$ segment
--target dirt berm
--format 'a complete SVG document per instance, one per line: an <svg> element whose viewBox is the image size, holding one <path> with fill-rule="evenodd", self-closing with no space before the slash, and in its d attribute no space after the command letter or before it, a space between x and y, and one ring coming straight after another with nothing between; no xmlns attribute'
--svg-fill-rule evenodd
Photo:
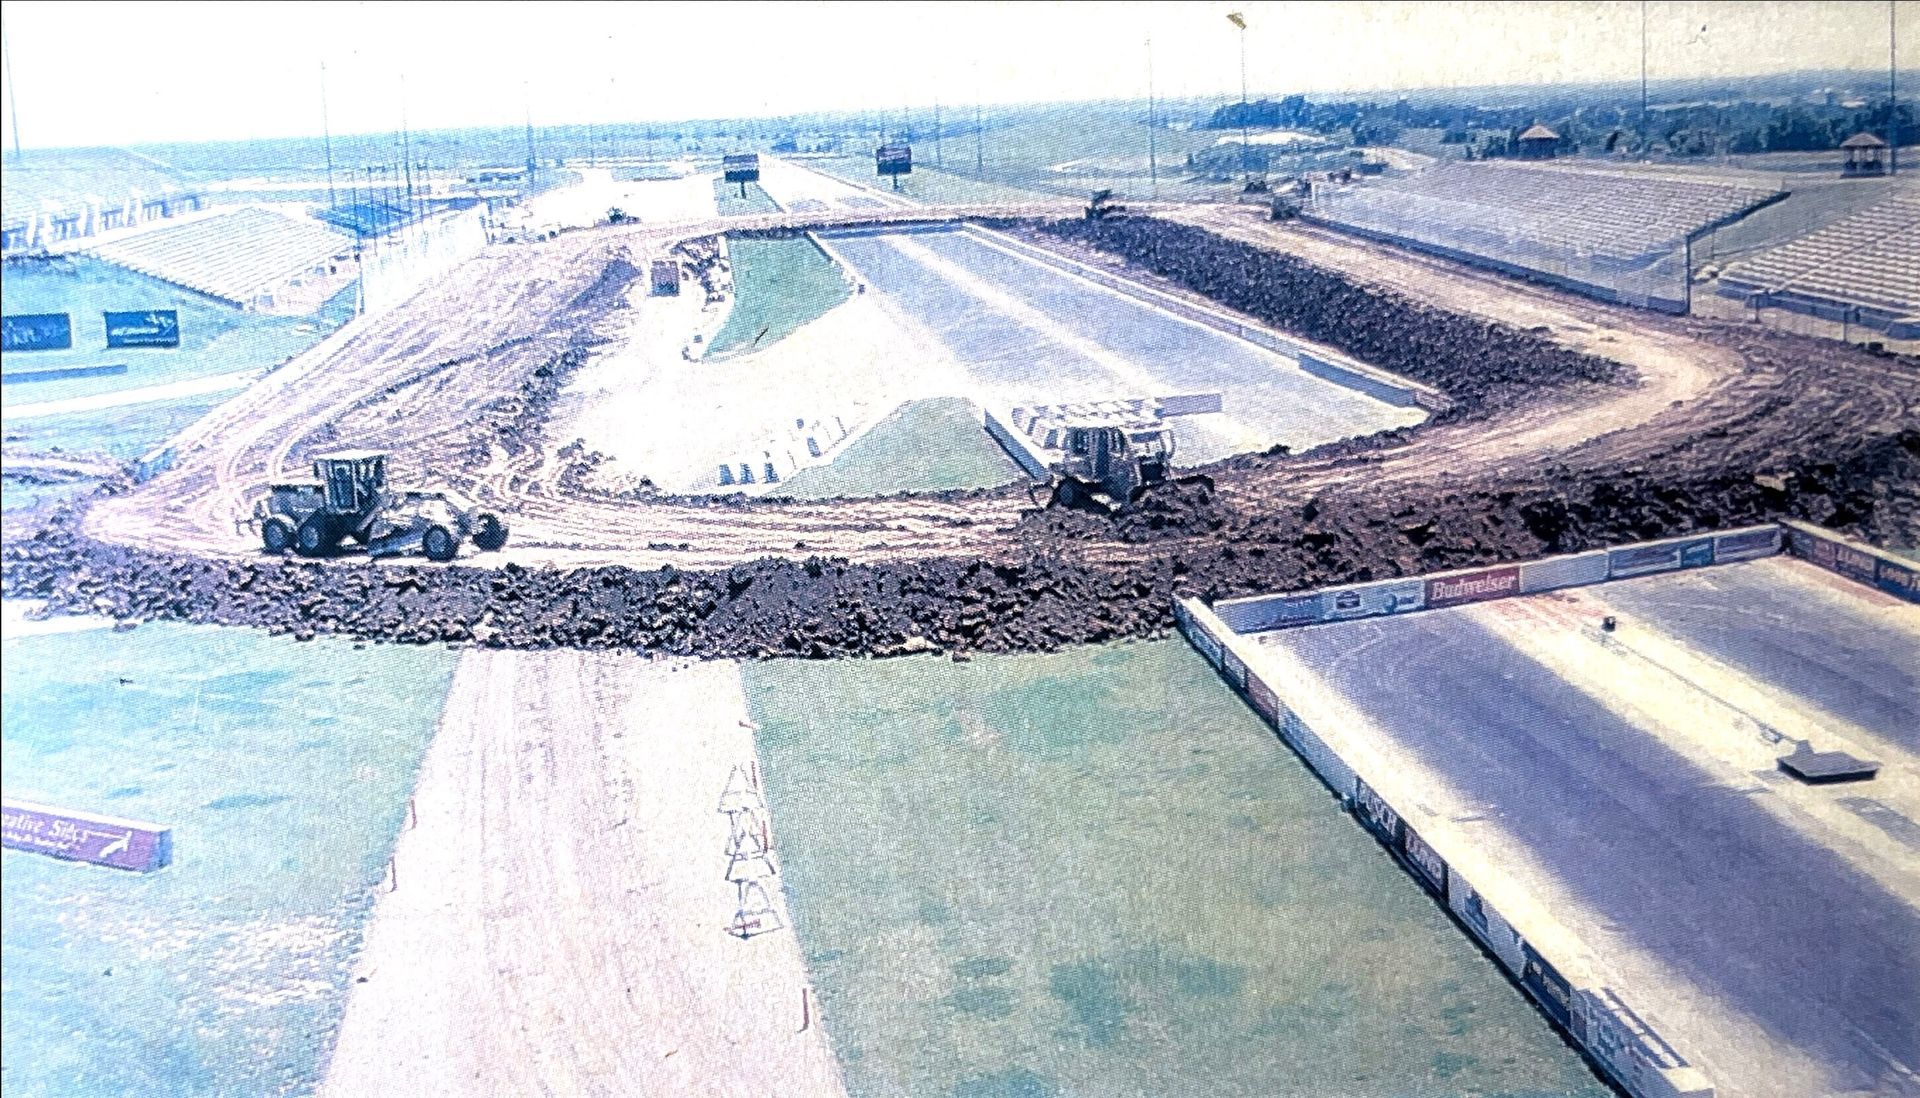
<svg viewBox="0 0 1920 1098"><path fill-rule="evenodd" d="M1723 347L1735 367L1698 400L1550 453L1479 453L1484 433L1551 418L1621 390L1623 368L1527 331L1451 312L1192 227L1137 219L1106 224L1051 227L1259 318L1442 387L1457 401L1450 422L1299 455L1236 457L1209 470L1217 485L1164 493L1119 519L1071 511L1034 512L1012 527L968 530L970 552L938 560L767 559L723 570L483 567L485 556L457 566L192 557L104 542L82 534L79 511L69 506L5 517L4 595L48 600L48 612L254 625L303 637L325 632L404 642L468 642L511 647L619 647L727 657L883 655L932 650L1029 651L1165 632L1176 593L1216 598L1488 563L1792 516L1888 543L1911 545L1920 533L1920 364L1742 326L1622 313L1617 322ZM513 414L483 427L527 438L538 427ZM517 410L539 408L544 387L534 378ZM741 504L742 522L780 502ZM695 506L644 499L633 507Z"/></svg>

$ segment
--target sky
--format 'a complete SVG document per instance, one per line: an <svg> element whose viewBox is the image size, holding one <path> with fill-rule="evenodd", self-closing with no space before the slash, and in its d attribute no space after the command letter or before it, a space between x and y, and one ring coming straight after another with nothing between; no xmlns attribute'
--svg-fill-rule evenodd
<svg viewBox="0 0 1920 1098"><path fill-rule="evenodd" d="M1225 15L1244 12L1247 77L1253 95L1640 78L1642 3L1622 2L1210 3L489 3L89 3L7 0L0 13L13 71L0 124L10 148L17 105L22 145L40 147L318 135L322 127L322 65L326 71L326 122L337 135L398 129L402 110L413 129L519 124L529 112L537 125L777 116L810 111L924 109L931 105L1144 98L1150 39L1156 92L1164 98L1239 98L1239 33ZM1907 69L1920 64L1920 0L1783 3L1653 1L1646 4L1649 77L1730 76L1821 68L1886 69L1891 9Z"/></svg>

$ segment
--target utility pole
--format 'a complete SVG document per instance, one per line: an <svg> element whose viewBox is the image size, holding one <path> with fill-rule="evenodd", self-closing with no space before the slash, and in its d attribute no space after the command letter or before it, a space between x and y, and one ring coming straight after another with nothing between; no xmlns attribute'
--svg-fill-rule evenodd
<svg viewBox="0 0 1920 1098"><path fill-rule="evenodd" d="M400 78L401 93L402 153L408 217L412 219L416 216L415 201L410 144L410 129L408 119L407 86L404 72Z"/></svg>
<svg viewBox="0 0 1920 1098"><path fill-rule="evenodd" d="M1245 35L1247 24L1242 13L1234 12L1228 14L1227 18L1239 31L1241 89L1240 114L1242 138L1242 169L1247 181L1251 181L1248 90L1246 64L1246 42Z"/></svg>
<svg viewBox="0 0 1920 1098"><path fill-rule="evenodd" d="M16 167L24 163L21 143L20 128L18 118L18 100L11 62L11 38L6 38L5 43L5 62L8 96L14 142L14 155Z"/></svg>
<svg viewBox="0 0 1920 1098"><path fill-rule="evenodd" d="M323 60L320 65L323 117L323 136L327 168L327 176L329 200L328 205L330 211L337 206L334 172L334 164L330 133L330 120L328 104L328 90L325 64Z"/></svg>
<svg viewBox="0 0 1920 1098"><path fill-rule="evenodd" d="M1151 195L1154 200L1158 201L1156 127L1152 41L1149 37L1146 41L1147 64L1148 116L1147 125L1148 131Z"/></svg>
<svg viewBox="0 0 1920 1098"><path fill-rule="evenodd" d="M1641 159L1649 159L1650 152L1648 77L1648 53L1647 0L1641 0L1640 8L1641 38L1641 108L1640 117Z"/></svg>
<svg viewBox="0 0 1920 1098"><path fill-rule="evenodd" d="M530 100L530 86L523 80L523 100L525 111L525 136L527 151L527 159L526 166L528 177L528 184L532 185L532 177L536 169L536 162L533 129L531 125Z"/></svg>
<svg viewBox="0 0 1920 1098"><path fill-rule="evenodd" d="M941 112L939 100L936 95L933 104L933 134L936 159L936 168L943 168L943 161L941 149Z"/></svg>
<svg viewBox="0 0 1920 1098"><path fill-rule="evenodd" d="M1889 176L1897 174L1898 143L1900 135L1897 92L1897 65L1896 0L1889 0L1888 6L1889 20L1889 78L1888 171ZM18 133L16 122L16 141Z"/></svg>

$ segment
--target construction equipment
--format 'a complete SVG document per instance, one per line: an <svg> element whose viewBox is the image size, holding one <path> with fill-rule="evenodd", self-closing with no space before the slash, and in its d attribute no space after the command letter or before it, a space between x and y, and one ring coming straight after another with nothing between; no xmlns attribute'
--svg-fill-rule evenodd
<svg viewBox="0 0 1920 1098"><path fill-rule="evenodd" d="M1100 221L1126 215L1127 206L1113 201L1113 191L1109 188L1103 188L1092 193L1090 204L1085 208L1085 219L1089 221Z"/></svg>
<svg viewBox="0 0 1920 1098"><path fill-rule="evenodd" d="M289 549L304 557L322 557L334 554L348 538L376 557L419 551L433 561L449 561L457 555L461 541L470 539L478 550L494 551L505 545L508 529L497 515L479 510L455 493L443 490L389 487L386 480L387 453L375 451L345 451L315 456L312 479L272 483L267 497L256 502L249 523L256 527L265 550L278 554Z"/></svg>
<svg viewBox="0 0 1920 1098"><path fill-rule="evenodd" d="M1206 475L1172 476L1177 441L1165 419L1177 416L1220 412L1223 404L1219 393L1156 398L1139 398L1014 407L1004 423L989 411L986 417L986 429L1035 480L1028 489L1038 507L1101 508L1110 514L1125 511L1156 487L1167 484L1212 486Z"/></svg>

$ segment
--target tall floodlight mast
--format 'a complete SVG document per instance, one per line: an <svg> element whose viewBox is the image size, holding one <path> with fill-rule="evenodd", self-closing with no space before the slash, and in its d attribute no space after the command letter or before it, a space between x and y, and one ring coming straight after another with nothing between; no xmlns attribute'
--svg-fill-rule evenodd
<svg viewBox="0 0 1920 1098"><path fill-rule="evenodd" d="M1246 40L1245 35L1247 24L1242 13L1234 12L1228 14L1227 18L1239 31L1241 90L1240 115L1242 138L1242 165L1243 173L1250 182L1251 172L1248 93L1246 61Z"/></svg>
<svg viewBox="0 0 1920 1098"><path fill-rule="evenodd" d="M1148 116L1147 120L1151 195L1153 199L1158 200L1155 101L1153 71L1153 57L1151 40L1149 37L1146 41L1147 66Z"/></svg>
<svg viewBox="0 0 1920 1098"><path fill-rule="evenodd" d="M328 88L325 62L321 61L320 67L323 119L323 137L327 171L327 178L329 199L328 206L330 211L338 206L335 187L334 164L330 133L330 119L328 103Z"/></svg>
<svg viewBox="0 0 1920 1098"><path fill-rule="evenodd" d="M1648 82L1648 53L1647 0L1641 0L1640 10L1641 66L1641 82L1640 140L1642 160L1647 159L1650 153L1649 105Z"/></svg>
<svg viewBox="0 0 1920 1098"><path fill-rule="evenodd" d="M16 166L23 164L23 157L18 116L18 101L11 62L11 38L5 38L5 63L7 82L7 89L14 143L14 157Z"/></svg>
<svg viewBox="0 0 1920 1098"><path fill-rule="evenodd" d="M1897 174L1897 154L1900 131L1898 119L1896 5L1894 0L1889 0L1888 8L1889 18L1889 76L1888 175Z"/></svg>

